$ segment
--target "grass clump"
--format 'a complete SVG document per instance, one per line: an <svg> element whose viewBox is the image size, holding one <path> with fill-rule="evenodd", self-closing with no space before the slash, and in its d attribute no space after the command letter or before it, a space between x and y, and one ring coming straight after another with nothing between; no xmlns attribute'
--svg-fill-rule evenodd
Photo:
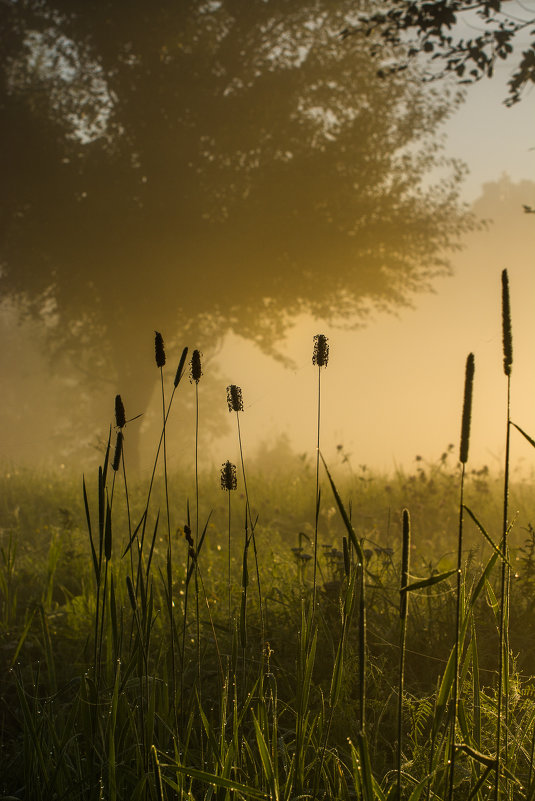
<svg viewBox="0 0 535 801"><path fill-rule="evenodd" d="M240 422L244 399L237 385L227 387L228 410L236 414L241 473L231 461L200 476L195 459L195 518L181 476L168 474L166 426L175 392L180 389L188 350L184 347L168 401L163 380L165 355L162 335L155 333L155 357L162 376L162 429L147 490L127 481L128 435L123 400L115 398L116 441L110 436L95 477L84 481L82 494L75 484L13 471L0 476L0 600L1 670L0 743L3 769L0 790L7 797L24 799L338 799L532 799L535 795L534 625L529 600L535 585L535 530L530 522L529 486L510 482L507 451L504 477L467 469L475 356L467 356L458 465L453 463L453 445L433 464L418 460L414 471L387 477L327 464L320 451L320 377L316 460L292 455L285 469L273 454L277 476L267 476L268 453L245 464ZM503 301L504 359L508 379L507 432L515 428L533 444L528 434L510 420L511 326L508 297ZM190 364L199 427L200 352L194 349ZM328 358L327 338L317 335L313 360L319 375ZM489 533L502 500L503 531L497 543ZM514 528L508 519L508 499L522 510ZM320 503L320 467L327 488ZM248 569L252 544L256 569Z"/></svg>

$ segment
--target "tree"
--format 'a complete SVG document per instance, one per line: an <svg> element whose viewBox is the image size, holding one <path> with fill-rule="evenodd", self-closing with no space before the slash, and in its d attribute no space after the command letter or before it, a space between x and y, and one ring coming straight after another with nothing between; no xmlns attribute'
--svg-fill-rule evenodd
<svg viewBox="0 0 535 801"><path fill-rule="evenodd" d="M494 0L434 0L428 3L417 0L389 0L381 9L360 15L358 22L345 28L342 32L343 37L358 34L379 37L378 43L374 48L375 54L384 57L384 49L392 55L388 66L379 65L378 72L381 77L405 70L412 59L422 54L427 56L425 78L431 81L453 73L462 84L472 83L484 77L492 77L497 62L514 56L514 46L522 32L528 30L531 36L535 36L535 18L523 4ZM520 100L522 92L529 83L535 82L535 40L533 38L517 59L515 69L508 83L509 89L506 105L512 105ZM469 32L474 30L478 33L465 38L460 21L467 21Z"/></svg>
<svg viewBox="0 0 535 801"><path fill-rule="evenodd" d="M452 110L452 95L423 87L416 67L386 84L377 81L369 47L341 43L338 32L354 20L354 0L310 0L298 4L282 0L186 0L153 4L133 0L126 8L111 0L20 0L1 5L2 61L0 95L4 223L1 256L3 291L48 318L50 340L100 382L110 378L109 396L120 391L129 407L142 412L157 376L150 355L154 328L179 345L205 348L231 330L255 341L273 354L291 316L306 310L322 317L357 319L374 306L390 307L408 300L448 267L447 253L470 223L457 198L462 167L444 163L433 133ZM427 176L439 166L444 174L431 185Z"/></svg>

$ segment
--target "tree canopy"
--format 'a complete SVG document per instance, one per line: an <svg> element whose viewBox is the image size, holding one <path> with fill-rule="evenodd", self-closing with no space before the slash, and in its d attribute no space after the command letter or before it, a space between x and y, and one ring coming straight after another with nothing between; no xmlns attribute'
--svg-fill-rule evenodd
<svg viewBox="0 0 535 801"><path fill-rule="evenodd" d="M470 223L457 197L463 167L443 159L434 133L453 108L454 94L422 85L417 66L385 83L377 80L371 43L341 42L339 32L357 20L354 0L307 0L297 4L286 0L164 0L154 4L133 0L126 7L111 0L16 0L0 5L0 34L4 55L0 69L3 235L0 253L2 290L47 320L47 330L58 346L101 378L113 376L115 389L143 403L144 366L154 328L183 345L202 348L231 330L255 340L267 351L276 352L281 332L291 316L306 310L322 317L356 319L373 306L387 307L406 302L436 274L448 270L448 253Z"/></svg>
<svg viewBox="0 0 535 801"><path fill-rule="evenodd" d="M430 3L419 0L389 0L380 7L359 15L358 23L345 27L341 34L345 37L356 34L377 37L374 53L384 59L385 50L392 56L388 66L380 65L378 71L380 77L405 70L412 59L423 53L426 57L425 79L433 80L453 73L461 83L471 83L485 77L492 77L497 63L506 59L514 60L515 66L508 84L509 92L505 102L509 106L519 101L526 86L535 81L535 17L532 11L521 3L497 0L434 0ZM515 54L515 47L524 31L532 37L528 45Z"/></svg>

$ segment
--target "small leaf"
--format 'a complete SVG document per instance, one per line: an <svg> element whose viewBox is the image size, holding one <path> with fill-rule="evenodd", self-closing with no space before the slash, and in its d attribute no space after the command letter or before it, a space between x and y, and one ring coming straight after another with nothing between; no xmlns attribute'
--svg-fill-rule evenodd
<svg viewBox="0 0 535 801"><path fill-rule="evenodd" d="M424 588L438 583L445 580L458 571L455 569L451 569L451 570L432 576L426 579L420 580L404 587L401 591L409 592L415 590Z"/></svg>
<svg viewBox="0 0 535 801"><path fill-rule="evenodd" d="M511 423L525 438L534 448L535 446L535 440L534 440L522 429L521 429L518 425L511 421Z"/></svg>

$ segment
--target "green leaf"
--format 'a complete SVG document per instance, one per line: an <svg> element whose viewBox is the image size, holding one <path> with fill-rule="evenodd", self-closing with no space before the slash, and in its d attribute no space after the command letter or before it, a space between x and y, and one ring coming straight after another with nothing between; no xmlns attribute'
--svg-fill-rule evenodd
<svg viewBox="0 0 535 801"><path fill-rule="evenodd" d="M511 568L512 567L506 556L499 548L494 542L488 534L483 526L470 509L465 505L462 506L468 513L485 538L486 538L489 543L498 556Z"/></svg>
<svg viewBox="0 0 535 801"><path fill-rule="evenodd" d="M327 474L336 502L345 526L354 547L357 553L358 558L362 565L365 563L363 551L360 543L356 536L351 523L339 494L329 471L323 455L320 453L321 458Z"/></svg>
<svg viewBox="0 0 535 801"><path fill-rule="evenodd" d="M516 424L511 421L511 425L513 425L525 438L534 448L535 446L535 440L534 440L522 429Z"/></svg>
<svg viewBox="0 0 535 801"><path fill-rule="evenodd" d="M261 791L256 788L245 785L233 780L197 769L173 763L170 766L176 771L206 784L227 789L243 795L245 799L251 799L251 801L263 801L270 798L269 794ZM162 777L166 784L176 791L180 790L177 783L165 777Z"/></svg>
<svg viewBox="0 0 535 801"><path fill-rule="evenodd" d="M252 715L256 738L260 756L264 772L270 791L271 798L275 801L279 801L279 796L278 787L275 779L272 760L261 729L259 723L252 711Z"/></svg>
<svg viewBox="0 0 535 801"><path fill-rule="evenodd" d="M85 477L83 477L83 492L84 504L89 536L94 567L96 580L99 584L99 572L98 561L94 545L90 515L87 494L85 481Z"/></svg>
<svg viewBox="0 0 535 801"><path fill-rule="evenodd" d="M408 585L400 590L402 592L407 592L428 587L441 582L445 580L457 572L456 568L433 576L426 579L420 580Z"/></svg>

